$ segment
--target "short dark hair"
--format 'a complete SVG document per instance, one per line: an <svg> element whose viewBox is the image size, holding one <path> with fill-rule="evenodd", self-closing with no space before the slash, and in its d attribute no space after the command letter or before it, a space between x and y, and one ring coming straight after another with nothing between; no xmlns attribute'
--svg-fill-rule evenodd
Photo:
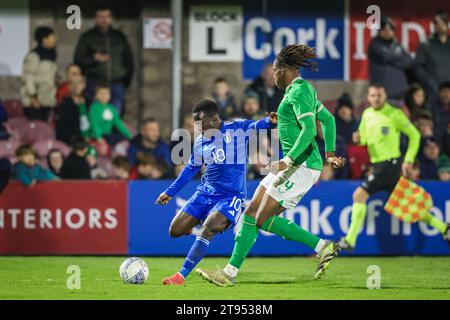
<svg viewBox="0 0 450 320"><path fill-rule="evenodd" d="M118 168L121 168L127 171L130 171L131 166L130 165L128 158L124 156L116 156L112 161L112 165Z"/></svg>
<svg viewBox="0 0 450 320"><path fill-rule="evenodd" d="M98 11L110 11L111 14L113 14L112 9L109 7L105 5L99 5L95 7L95 13L96 15Z"/></svg>
<svg viewBox="0 0 450 320"><path fill-rule="evenodd" d="M225 83L229 83L228 82L224 77L217 77L214 81L215 84L223 82Z"/></svg>
<svg viewBox="0 0 450 320"><path fill-rule="evenodd" d="M21 157L25 155L31 154L35 156L36 158L36 154L31 144L22 144L16 149L15 154L17 158Z"/></svg>
<svg viewBox="0 0 450 320"><path fill-rule="evenodd" d="M143 126L149 123L157 122L158 124L158 121L153 117L149 117L145 118L142 122L141 126Z"/></svg>
<svg viewBox="0 0 450 320"><path fill-rule="evenodd" d="M155 159L152 155L146 154L142 152L139 152L137 155L137 160L136 162L137 166L142 165L146 166L147 165L156 166L157 163Z"/></svg>
<svg viewBox="0 0 450 320"><path fill-rule="evenodd" d="M417 120L423 119L424 120L428 120L432 121L433 120L431 112L427 110L418 110L414 116L414 119Z"/></svg>
<svg viewBox="0 0 450 320"><path fill-rule="evenodd" d="M42 44L43 39L54 33L54 30L51 28L46 26L42 26L40 27L39 27L35 30L34 37L38 44Z"/></svg>
<svg viewBox="0 0 450 320"><path fill-rule="evenodd" d="M450 89L450 81L446 81L442 82L439 86L439 91L441 91L443 89Z"/></svg>
<svg viewBox="0 0 450 320"><path fill-rule="evenodd" d="M106 85L99 85L95 87L95 92L97 93L99 90L106 89L110 91L111 91L110 87Z"/></svg>
<svg viewBox="0 0 450 320"><path fill-rule="evenodd" d="M81 151L87 148L88 146L88 144L85 138L80 136L76 136L72 141L72 145L73 151Z"/></svg>
<svg viewBox="0 0 450 320"><path fill-rule="evenodd" d="M385 88L382 84L378 83L373 83L369 85L368 89L372 88L381 89L385 90Z"/></svg>
<svg viewBox="0 0 450 320"><path fill-rule="evenodd" d="M216 102L212 100L208 99L204 99L199 101L194 105L193 110L193 114L196 115L200 114L202 112L208 115L213 115L218 114L218 106Z"/></svg>

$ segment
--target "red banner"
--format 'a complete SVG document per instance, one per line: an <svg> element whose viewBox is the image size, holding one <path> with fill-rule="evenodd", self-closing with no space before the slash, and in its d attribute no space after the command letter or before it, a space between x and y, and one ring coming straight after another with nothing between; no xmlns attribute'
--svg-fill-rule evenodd
<svg viewBox="0 0 450 320"><path fill-rule="evenodd" d="M51 182L39 183L31 188L27 188L17 182L12 182L0 196L0 254L126 254L128 250L127 195L127 182L71 182Z"/></svg>
<svg viewBox="0 0 450 320"><path fill-rule="evenodd" d="M350 41L349 56L350 66L350 80L364 80L368 79L368 69L367 50L372 36L376 36L377 30L370 30L366 25L366 21L371 14L366 12L368 7L372 5L378 5L381 10L381 14L388 16L393 20L396 25L395 31L397 40L403 45L407 51L414 53L420 42L425 40L429 37L431 30L432 20L438 9L443 9L450 13L450 2L439 0L416 1L406 0L387 1L359 0L350 0L350 7L349 31Z"/></svg>

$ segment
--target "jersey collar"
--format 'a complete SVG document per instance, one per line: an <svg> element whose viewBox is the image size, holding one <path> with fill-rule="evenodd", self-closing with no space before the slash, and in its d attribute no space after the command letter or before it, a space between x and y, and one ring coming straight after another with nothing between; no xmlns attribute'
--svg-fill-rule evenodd
<svg viewBox="0 0 450 320"><path fill-rule="evenodd" d="M303 80L303 78L299 76L295 78L294 78L290 84L289 84L285 90L286 93L290 88L292 85L293 84L301 80Z"/></svg>

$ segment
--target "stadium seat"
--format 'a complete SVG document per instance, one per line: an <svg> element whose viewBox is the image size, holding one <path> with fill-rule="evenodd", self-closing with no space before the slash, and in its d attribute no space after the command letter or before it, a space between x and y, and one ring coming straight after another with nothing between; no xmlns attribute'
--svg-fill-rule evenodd
<svg viewBox="0 0 450 320"><path fill-rule="evenodd" d="M33 144L33 146L36 152L41 159L45 159L47 156L48 152L52 149L56 149L60 150L67 157L70 152L70 147L68 146L63 142L57 140L51 139L47 140L42 140L37 142Z"/></svg>
<svg viewBox="0 0 450 320"><path fill-rule="evenodd" d="M136 127L135 127L132 125L124 121L124 123L128 129L129 129L133 136L135 136L136 135L138 131L137 131Z"/></svg>
<svg viewBox="0 0 450 320"><path fill-rule="evenodd" d="M41 140L54 140L55 136L54 132L50 126L46 123L42 121L31 121L23 117L19 117L10 119L7 123L8 127L16 134L18 134L20 140L25 143L32 143L32 144Z"/></svg>
<svg viewBox="0 0 450 320"><path fill-rule="evenodd" d="M350 175L351 179L360 179L370 163L369 155L366 147L354 145L351 144L347 146L347 152L350 169Z"/></svg>
<svg viewBox="0 0 450 320"><path fill-rule="evenodd" d="M105 170L109 177L113 176L112 175L112 162L110 158L106 157L98 157L97 163L98 167L103 168L101 169Z"/></svg>
<svg viewBox="0 0 450 320"><path fill-rule="evenodd" d="M328 99L326 101L325 99L322 103L331 113L335 113L334 112L336 106L337 100L335 99Z"/></svg>
<svg viewBox="0 0 450 320"><path fill-rule="evenodd" d="M6 113L7 113L9 118L22 117L24 116L22 104L20 101L16 100L7 100L3 102L3 104L5 108Z"/></svg>
<svg viewBox="0 0 450 320"><path fill-rule="evenodd" d="M8 140L4 140L0 141L0 158L14 158L15 156L15 151L20 144L21 144L20 141L14 139L10 139Z"/></svg>

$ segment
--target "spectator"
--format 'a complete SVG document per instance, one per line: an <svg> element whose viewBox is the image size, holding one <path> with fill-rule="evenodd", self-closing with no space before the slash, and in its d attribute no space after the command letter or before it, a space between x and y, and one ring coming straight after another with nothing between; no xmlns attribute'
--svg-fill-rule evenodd
<svg viewBox="0 0 450 320"><path fill-rule="evenodd" d="M132 134L122 121L118 112L112 105L108 103L110 96L110 88L103 86L99 86L96 91L96 99L91 106L89 112L89 120L91 128L91 136L95 139L102 145L106 144L113 145L122 140L131 138ZM113 132L114 127L118 130L120 134L114 133Z"/></svg>
<svg viewBox="0 0 450 320"><path fill-rule="evenodd" d="M64 161L64 156L62 152L58 149L51 149L47 155L47 164L49 169L55 176L60 177L61 175L61 171Z"/></svg>
<svg viewBox="0 0 450 320"><path fill-rule="evenodd" d="M13 173L13 178L20 181L24 186L30 187L34 185L38 182L53 180L56 180L57 178L52 172L41 167L37 162L37 158L36 154L31 145L26 144L18 147L16 151L16 156L19 162L14 166Z"/></svg>
<svg viewBox="0 0 450 320"><path fill-rule="evenodd" d="M415 124L419 131L421 135L421 138L424 139L429 138L434 136L433 131L434 133L434 127L432 118L431 114L428 110L424 110L419 112L415 115Z"/></svg>
<svg viewBox="0 0 450 320"><path fill-rule="evenodd" d="M70 90L69 86L71 81L82 76L81 70L79 66L77 64L71 63L66 69L66 82L63 83L58 87L56 96L57 102L58 105L62 103L64 99L70 96Z"/></svg>
<svg viewBox="0 0 450 320"><path fill-rule="evenodd" d="M225 78L219 78L215 79L214 84L213 99L219 107L219 111L221 119L226 120L230 119L232 115L235 115L237 111L236 107L235 98L230 91L229 85Z"/></svg>
<svg viewBox="0 0 450 320"><path fill-rule="evenodd" d="M64 179L91 179L90 168L85 156L88 150L88 145L86 141L83 137L78 137L73 140L72 146L72 151L64 162L63 166L61 170L61 177Z"/></svg>
<svg viewBox="0 0 450 320"><path fill-rule="evenodd" d="M423 88L418 84L412 84L408 89L405 95L403 111L404 111L408 118L412 119L420 112L427 109L427 103L426 94Z"/></svg>
<svg viewBox="0 0 450 320"><path fill-rule="evenodd" d="M55 47L57 38L52 28L47 27L38 27L35 32L35 39L38 45L26 55L23 64L21 95L25 116L30 119L37 120L47 121L51 111L56 105L56 77L57 69L56 58L57 56Z"/></svg>
<svg viewBox="0 0 450 320"><path fill-rule="evenodd" d="M8 120L8 115L0 99L0 140L7 140L10 136L6 128L3 124L4 123Z"/></svg>
<svg viewBox="0 0 450 320"><path fill-rule="evenodd" d="M111 104L114 105L119 115L123 113L124 93L125 88L129 86L132 79L134 69L132 52L126 36L119 30L112 27L112 13L110 9L102 7L96 10L95 17L95 26L81 35L76 47L74 60L81 68L84 74L87 78L87 95L92 99L94 95L96 87L100 85L108 85L111 89Z"/></svg>
<svg viewBox="0 0 450 320"><path fill-rule="evenodd" d="M423 144L422 152L419 157L421 178L423 180L438 180L437 168L437 164L440 156L440 148L437 140L431 137L424 140Z"/></svg>
<svg viewBox="0 0 450 320"><path fill-rule="evenodd" d="M127 157L122 156L118 156L112 160L112 174L114 179L124 180L128 180L130 177L130 173L131 167Z"/></svg>
<svg viewBox="0 0 450 320"><path fill-rule="evenodd" d="M352 101L350 97L346 92L337 100L337 104L335 110L336 134L344 139L347 144L351 144L353 132L357 130L358 123L355 118L353 112L353 105Z"/></svg>
<svg viewBox="0 0 450 320"><path fill-rule="evenodd" d="M168 169L172 170L173 166L171 155L168 145L160 139L160 127L156 119L150 117L143 121L140 132L137 136L132 139L128 151L128 157L129 161L132 166L136 165L137 161L138 153L142 153L148 155L153 156L158 162L163 164Z"/></svg>
<svg viewBox="0 0 450 320"><path fill-rule="evenodd" d="M159 179L164 178L164 170L161 164L158 164L156 160L153 156L142 153L138 153L136 166L132 168L130 173L129 180L155 179Z"/></svg>
<svg viewBox="0 0 450 320"><path fill-rule="evenodd" d="M447 134L450 123L450 80L442 83L439 87L439 99L431 105L431 111L433 115L434 125L434 136L439 140L443 139L445 134Z"/></svg>
<svg viewBox="0 0 450 320"><path fill-rule="evenodd" d="M433 19L433 24L435 32L428 40L420 44L416 51L415 64L416 68L415 71L417 79L420 81L427 92L428 97L433 99L437 96L439 85L446 81L450 81L450 44L448 32L448 14L444 12L438 12Z"/></svg>
<svg viewBox="0 0 450 320"><path fill-rule="evenodd" d="M386 90L388 98L392 100L402 100L408 86L406 70L412 67L413 61L410 56L395 38L395 26L392 20L387 17L381 17L381 25L379 30L377 36L372 39L369 45L368 51L370 84L378 83L382 85Z"/></svg>
<svg viewBox="0 0 450 320"><path fill-rule="evenodd" d="M90 175L92 179L106 179L108 178L108 174L103 168L99 166L98 161L98 155L96 149L91 145L89 145L86 154L86 159L89 165L90 171Z"/></svg>
<svg viewBox="0 0 450 320"><path fill-rule="evenodd" d="M438 166L438 176L440 181L449 182L450 180L450 161L449 157L444 155L439 158L437 166Z"/></svg>
<svg viewBox="0 0 450 320"><path fill-rule="evenodd" d="M446 133L444 135L442 139L442 141L443 147L442 152L449 157L450 157L450 123Z"/></svg>
<svg viewBox="0 0 450 320"><path fill-rule="evenodd" d="M69 87L70 95L61 102L56 109L55 124L55 133L57 139L70 145L74 138L79 136L88 137L90 136L90 125L88 117L87 104L86 99L83 93L85 88L85 81L83 77L79 76L69 80Z"/></svg>
<svg viewBox="0 0 450 320"><path fill-rule="evenodd" d="M270 64L266 64L261 74L246 88L245 93L246 95L251 91L257 94L260 105L260 109L264 112L273 112L277 110L278 106L282 99L284 92L275 85L273 73L273 66Z"/></svg>
<svg viewBox="0 0 450 320"><path fill-rule="evenodd" d="M260 119L263 115L263 114L260 110L259 99L258 95L254 92L250 91L244 96L242 108L242 112L240 116L244 119L252 120L256 120Z"/></svg>

